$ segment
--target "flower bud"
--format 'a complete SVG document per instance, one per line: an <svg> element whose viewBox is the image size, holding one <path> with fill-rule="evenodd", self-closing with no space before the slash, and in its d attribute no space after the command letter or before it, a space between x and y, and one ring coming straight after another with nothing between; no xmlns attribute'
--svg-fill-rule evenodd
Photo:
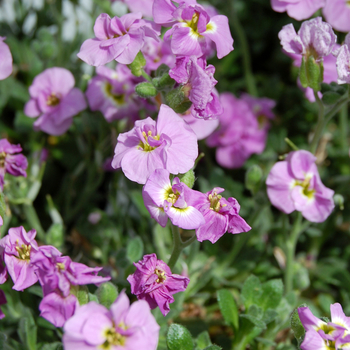
<svg viewBox="0 0 350 350"><path fill-rule="evenodd" d="M343 210L344 208L344 198L343 196L339 194L335 194L333 198L334 202L336 206L339 206L340 210Z"/></svg>
<svg viewBox="0 0 350 350"><path fill-rule="evenodd" d="M139 51L134 60L131 64L128 65L129 68L134 76L139 77L142 75L142 68L146 65L146 61L141 51Z"/></svg>
<svg viewBox="0 0 350 350"><path fill-rule="evenodd" d="M152 83L148 82L142 82L135 87L135 91L140 97L144 98L155 97L158 93L158 92L156 88Z"/></svg>
<svg viewBox="0 0 350 350"><path fill-rule="evenodd" d="M262 169L257 165L252 165L247 171L245 177L245 184L246 188L250 190L252 194L256 194L259 190L261 185L263 174Z"/></svg>
<svg viewBox="0 0 350 350"><path fill-rule="evenodd" d="M108 308L113 304L116 299L118 295L118 289L114 284L110 282L106 282L106 283L101 284L98 288L95 294L96 294L100 303L101 304Z"/></svg>

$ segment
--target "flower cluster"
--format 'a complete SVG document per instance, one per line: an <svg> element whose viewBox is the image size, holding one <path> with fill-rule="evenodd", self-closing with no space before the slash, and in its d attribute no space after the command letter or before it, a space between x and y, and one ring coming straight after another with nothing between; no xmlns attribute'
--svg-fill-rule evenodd
<svg viewBox="0 0 350 350"><path fill-rule="evenodd" d="M127 279L131 286L131 291L138 299L147 301L152 310L158 306L165 317L170 310L169 304L174 302L173 294L183 291L187 288L188 283L190 282L189 278L172 273L168 265L161 260L157 260L156 254L152 254L148 255L145 255L142 260L137 263L134 263L136 270L134 274L130 275Z"/></svg>
<svg viewBox="0 0 350 350"><path fill-rule="evenodd" d="M267 192L271 203L284 213L289 214L295 210L300 211L305 218L312 222L323 222L330 214L334 207L333 195L334 191L324 186L321 180L315 163L316 157L309 152L304 150L291 152L284 161L280 161L273 166L266 180Z"/></svg>
<svg viewBox="0 0 350 350"><path fill-rule="evenodd" d="M350 348L350 317L345 316L341 306L338 302L330 306L331 316L331 322L326 322L314 316L308 307L299 307L298 312L300 320L306 332L305 337L300 347L303 350L307 350L322 349L326 350L330 349L341 350L341 349L345 350Z"/></svg>
<svg viewBox="0 0 350 350"><path fill-rule="evenodd" d="M27 233L23 227L10 228L8 235L0 240L0 285L6 281L7 271L14 283L13 289L21 291L31 286L39 281L43 289L44 297L40 304L39 308L41 312L41 316L45 318L57 327L63 326L66 320L72 316L79 304L77 298L72 292L75 286L83 285L92 283L96 284L108 281L111 277L101 277L96 275L102 268L90 268L80 263L72 262L70 258L64 256L53 246L39 246L35 240L36 231L32 230ZM5 262L5 267L1 264Z"/></svg>
<svg viewBox="0 0 350 350"><path fill-rule="evenodd" d="M26 157L23 154L17 154L23 151L20 145L15 145L11 144L5 139L0 139L0 189L3 189L4 185L4 179L6 172L14 176L22 176L27 177L26 171L28 164Z"/></svg>

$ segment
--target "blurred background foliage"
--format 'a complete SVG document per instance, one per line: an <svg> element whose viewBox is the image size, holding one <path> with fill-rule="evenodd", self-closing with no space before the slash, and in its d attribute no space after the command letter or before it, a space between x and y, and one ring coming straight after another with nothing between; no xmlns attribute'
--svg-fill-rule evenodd
<svg viewBox="0 0 350 350"><path fill-rule="evenodd" d="M329 123L318 152L320 174L325 185L345 198L345 210L336 209L323 224L308 224L300 238L295 265L294 293L282 296L281 285L271 287L277 294L275 304L270 307L276 312L270 315L267 307L254 300L249 304L244 288L261 288L260 283L282 279L286 259L282 248L294 218L293 214L287 217L269 204L264 183L270 169L280 156L291 150L284 140L287 136L300 148L307 149L309 135L314 128L317 117L317 106L307 101L296 84L297 72L290 58L282 53L277 34L284 24L293 23L297 29L301 25L284 14L272 12L269 0L213 0L209 3L229 17L235 50L222 60L212 59L210 63L215 65L218 92L230 91L237 96L248 90L244 72L244 53L242 43L238 38L239 25L245 34L251 58L251 65L259 96L274 99L277 104L265 151L250 158L242 169L230 170L219 167L215 160L215 150L207 147L204 140L199 143L199 149L206 154L196 168L196 189L207 192L216 186L225 188L224 196L234 196L241 205L241 214L252 227L250 232L237 235L226 234L216 244L196 242L186 249L175 270L189 275L191 281L186 292L178 294L170 312L165 319L157 309L153 312L162 328L159 349L167 349L165 337L170 323L175 322L186 326L196 340L197 350L208 331L212 341L225 349L246 349L295 349L296 343L289 329L289 315L295 307L306 301L316 315L329 315L329 305L336 301L342 303L345 313L350 314L349 286L350 230L350 212L347 207L350 195L350 171L347 111L343 111ZM72 70L77 86L84 91L95 70L79 60L76 55L82 42L93 34L92 28L95 18L103 12L119 16L127 11L125 5L104 0L59 1L55 0L1 0L0 5L0 35L6 37L14 59L14 74L0 83L0 138L8 138L11 143L20 143L29 161L28 178L11 178L10 188L5 188L8 214L4 225L8 227L23 225L26 229L37 228L40 242L54 245L77 261L93 266L104 266L105 272L111 274L119 289L130 288L125 278L135 270L132 263L139 260L143 254L156 252L157 257L166 261L170 256L172 240L169 228L162 228L151 219L143 203L140 186L126 179L122 172L104 171L104 165L112 156L118 133L131 127L126 121L107 123L100 112L84 111L74 119L74 124L64 136L56 137L33 131L33 120L24 115L23 108L29 98L28 89L34 77L48 67L59 66ZM24 293L13 292L8 282L3 286L9 303L4 307L6 318L0 322L0 330L9 336L13 348L36 349L32 345L38 343L37 349L58 349L61 332L39 316L40 289L34 286ZM230 326L217 301L217 290L229 290L240 316L239 325ZM247 183L246 174L251 167L261 169L262 177L253 187ZM37 340L23 337L23 330L38 329ZM49 153L45 164L39 160L44 149Z"/></svg>

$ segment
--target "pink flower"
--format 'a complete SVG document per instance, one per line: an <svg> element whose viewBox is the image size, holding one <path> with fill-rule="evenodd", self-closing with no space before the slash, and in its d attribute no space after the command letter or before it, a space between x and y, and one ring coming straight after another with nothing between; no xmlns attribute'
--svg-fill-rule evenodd
<svg viewBox="0 0 350 350"><path fill-rule="evenodd" d="M109 15L104 13L100 15L96 20L94 27L95 38L86 40L82 45L78 54L78 57L88 64L94 66L101 66L113 60L123 64L129 64L133 62L137 54L141 49L143 45L145 36L151 37L158 41L158 32L153 29L151 24L141 19L142 14L139 12L126 14L119 18L114 16L111 20Z"/></svg>
<svg viewBox="0 0 350 350"><path fill-rule="evenodd" d="M3 290L0 290L0 306L6 304L7 302L5 294ZM0 319L2 319L6 316L5 315L2 311L0 307Z"/></svg>
<svg viewBox="0 0 350 350"><path fill-rule="evenodd" d="M14 176L22 176L27 177L26 171L28 164L27 160L25 156L21 154L15 154L23 151L20 145L11 144L5 139L1 139L0 142L0 189L3 189L5 173L8 173Z"/></svg>
<svg viewBox="0 0 350 350"><path fill-rule="evenodd" d="M268 196L272 204L287 215L295 210L300 211L305 218L312 222L323 222L330 214L334 207L333 195L334 191L325 187L321 182L315 162L316 158L310 152L303 150L291 152L287 157L286 160L278 162L273 166L266 180L267 190Z"/></svg>
<svg viewBox="0 0 350 350"><path fill-rule="evenodd" d="M135 302L130 306L129 299L122 290L115 302L111 306L110 310L99 304L91 302L79 308L74 315L65 323L64 328L63 343L65 350L72 350L83 349L85 350L94 349L137 350L155 350L158 344L159 330L160 328L150 310L149 306L146 301L141 300Z"/></svg>
<svg viewBox="0 0 350 350"><path fill-rule="evenodd" d="M283 27L278 36L281 42L283 49L288 53L292 53L306 57L313 56L315 60L319 60L328 55L332 52L337 40L337 37L334 33L331 26L327 23L323 22L321 17L317 17L303 22L297 34L292 24L289 24Z"/></svg>
<svg viewBox="0 0 350 350"><path fill-rule="evenodd" d="M181 57L177 58L175 67L169 71L169 75L179 84L183 85L182 90L184 91L185 95L192 103L191 112L194 117L208 119L215 119L224 112L223 110L218 97L214 89L217 82L214 78L215 67L211 65L206 66L206 61L202 58L198 59L194 56L189 57Z"/></svg>
<svg viewBox="0 0 350 350"><path fill-rule="evenodd" d="M326 0L326 3L323 9L323 14L327 22L335 29L342 32L350 32L350 10L349 3L345 0Z"/></svg>
<svg viewBox="0 0 350 350"><path fill-rule="evenodd" d="M86 104L84 95L79 89L74 88L75 82L74 78L71 72L63 68L54 67L47 69L34 78L33 84L29 87L29 91L31 98L25 105L24 113L30 117L39 117L34 124L35 130L41 130L51 135L60 135L66 132L72 123L73 117L86 108Z"/></svg>
<svg viewBox="0 0 350 350"><path fill-rule="evenodd" d="M345 38L345 43L340 48L337 54L336 63L338 78L338 84L349 84L350 82L350 73L349 69L350 63L350 34L348 33Z"/></svg>
<svg viewBox="0 0 350 350"><path fill-rule="evenodd" d="M170 310L169 304L174 302L173 294L183 291L187 288L188 283L190 282L189 278L172 273L168 265L161 260L157 260L156 254L145 255L138 263L134 263L137 269L134 274L128 276L127 280L128 280L131 286L131 293L137 296L138 299L147 301L151 309L159 307L165 317Z"/></svg>
<svg viewBox="0 0 350 350"><path fill-rule="evenodd" d="M169 107L165 105L161 105L157 122L148 117L147 119L135 122L135 127L130 131L119 135L112 164L113 168L122 168L126 177L143 185L154 170L159 168L166 169L172 174L185 173L193 167L194 162L198 155L198 148L196 135L176 113Z"/></svg>
<svg viewBox="0 0 350 350"><path fill-rule="evenodd" d="M222 166L228 168L240 168L253 153L262 153L265 147L267 132L266 124L260 126L257 118L252 111L250 105L246 102L236 98L232 93L223 93L219 98L224 110L223 114L219 116L220 125L218 130L209 136L206 143L211 147L217 147L216 154L216 161Z"/></svg>
<svg viewBox="0 0 350 350"><path fill-rule="evenodd" d="M123 65L117 65L116 70L113 70L104 66L96 68L97 76L93 77L89 83L86 93L90 109L93 111L99 110L104 115L105 119L109 122L127 117L131 119L137 119L140 107L136 100L135 89L136 82L134 80L129 69Z"/></svg>
<svg viewBox="0 0 350 350"><path fill-rule="evenodd" d="M260 119L274 119L275 116L272 110L276 105L275 101L268 98L262 97L264 98L258 98L245 93L244 92L241 96L242 100L247 102L249 105L252 111L258 119L260 123ZM264 123L266 122L268 121L264 121Z"/></svg>
<svg viewBox="0 0 350 350"><path fill-rule="evenodd" d="M35 272L36 270L33 264L33 260L39 249L35 239L36 231L32 230L27 233L23 227L18 227L16 228L10 228L8 234L0 240L0 254L3 253L3 260L6 264L6 268L14 283L13 289L21 291L31 286L37 282L38 278ZM4 277L4 271L0 275Z"/></svg>
<svg viewBox="0 0 350 350"><path fill-rule="evenodd" d="M9 48L8 45L4 43L5 37L0 37L0 80L1 80L5 79L11 75L13 68L13 59Z"/></svg>
<svg viewBox="0 0 350 350"><path fill-rule="evenodd" d="M156 169L149 177L143 189L142 193L145 205L151 216L153 218L163 227L165 227L169 217L173 224L184 229L196 229L205 223L203 216L193 205L197 191L193 191L176 177L174 179L171 184L169 177L169 171L162 169Z"/></svg>
<svg viewBox="0 0 350 350"><path fill-rule="evenodd" d="M176 55L183 56L195 56L200 57L208 52L208 47L211 41L215 43L217 51L217 57L221 58L230 53L233 49L233 42L228 23L228 17L221 15L217 15L210 18L208 13L203 6L195 3L188 4L188 2L180 2L178 8L169 0L155 0L153 6L153 15L155 23L165 26L173 26L170 30L165 33L164 40L170 39L172 52Z"/></svg>
<svg viewBox="0 0 350 350"><path fill-rule="evenodd" d="M306 19L312 16L316 11L325 6L327 0L271 0L271 5L274 11L279 12L287 12L288 16L295 19L299 21ZM329 1L335 1L331 0Z"/></svg>
<svg viewBox="0 0 350 350"><path fill-rule="evenodd" d="M235 234L249 231L251 228L239 214L240 206L236 199L231 197L227 200L218 194L225 190L222 188L216 188L204 194L197 192L197 197L193 205L197 209L201 212L205 219L205 223L196 229L196 233L198 241L208 240L213 244L227 232Z"/></svg>

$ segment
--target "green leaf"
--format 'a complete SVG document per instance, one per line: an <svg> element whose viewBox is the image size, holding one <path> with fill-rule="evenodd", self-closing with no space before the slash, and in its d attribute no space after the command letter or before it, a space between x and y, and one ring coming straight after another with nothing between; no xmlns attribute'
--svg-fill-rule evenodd
<svg viewBox="0 0 350 350"><path fill-rule="evenodd" d="M172 324L169 328L167 335L167 345L169 349L170 350L193 350L194 346L194 344L190 333L186 328L181 325L177 324Z"/></svg>
<svg viewBox="0 0 350 350"><path fill-rule="evenodd" d="M238 309L234 299L230 291L226 289L222 289L217 292L217 296L220 309L226 323L236 329L238 329L238 320L239 316L238 313Z"/></svg>
<svg viewBox="0 0 350 350"><path fill-rule="evenodd" d="M5 350L5 345L6 345L5 343L7 339L7 338L6 334L2 333L0 333L0 350Z"/></svg>
<svg viewBox="0 0 350 350"><path fill-rule="evenodd" d="M279 304L282 298L283 294L283 285L282 280L278 279L273 279L263 284L261 288L262 293L258 299L257 304L259 306L264 310L271 309L275 309Z"/></svg>
<svg viewBox="0 0 350 350"><path fill-rule="evenodd" d="M154 78L152 81L152 84L156 87L158 91L165 91L170 89L174 86L175 82L175 80L173 80L167 72L162 75L162 76Z"/></svg>
<svg viewBox="0 0 350 350"><path fill-rule="evenodd" d="M292 330L297 341L299 346L302 342L304 338L305 334L305 330L300 320L298 312L298 308L296 308L293 312L290 319L291 325ZM300 307L306 306L306 304L302 304Z"/></svg>
<svg viewBox="0 0 350 350"><path fill-rule="evenodd" d="M116 299L118 295L118 289L114 284L110 282L106 282L106 283L101 284L98 288L95 293L97 295L99 302L107 308L109 308L113 303Z"/></svg>
<svg viewBox="0 0 350 350"><path fill-rule="evenodd" d="M52 224L47 232L46 237L46 243L55 247L60 250L62 247L64 243L64 230L63 225L58 223L53 223L55 224Z"/></svg>
<svg viewBox="0 0 350 350"><path fill-rule="evenodd" d="M195 174L193 170L191 168L189 171L184 174L182 174L178 175L179 178L181 182L185 183L189 188L193 188L195 180Z"/></svg>
<svg viewBox="0 0 350 350"><path fill-rule="evenodd" d="M247 278L247 279L243 285L241 294L243 302L247 310L250 306L255 303L255 302L260 296L262 292L261 288L261 284L259 278L253 275L252 275Z"/></svg>
<svg viewBox="0 0 350 350"><path fill-rule="evenodd" d="M322 97L322 100L324 104L328 105L332 105L336 103L342 96L336 92L332 91L328 91L330 92L325 92Z"/></svg>
<svg viewBox="0 0 350 350"><path fill-rule="evenodd" d="M211 345L212 345L209 334L207 331L203 331L205 332L200 333L196 339L196 344L197 348L195 349L199 350L202 350L207 347Z"/></svg>
<svg viewBox="0 0 350 350"><path fill-rule="evenodd" d="M63 350L63 346L61 342L53 342L55 343L47 344L43 345L40 350Z"/></svg>
<svg viewBox="0 0 350 350"><path fill-rule="evenodd" d="M5 197L3 193L4 192L0 192L0 215L3 219L5 216L6 208Z"/></svg>
<svg viewBox="0 0 350 350"><path fill-rule="evenodd" d="M30 312L27 312L25 316L20 319L19 324L18 334L23 344L27 350L36 350L37 332L37 327L32 316Z"/></svg>
<svg viewBox="0 0 350 350"><path fill-rule="evenodd" d="M127 255L128 259L132 262L135 262L140 260L143 254L143 242L141 238L140 237L136 237L129 241L129 242L127 246Z"/></svg>
<svg viewBox="0 0 350 350"><path fill-rule="evenodd" d="M251 322L257 327L263 329L267 328L265 322L249 314L241 314L240 317L248 319Z"/></svg>
<svg viewBox="0 0 350 350"><path fill-rule="evenodd" d="M203 350L222 350L222 348L216 345L211 345L207 347Z"/></svg>

